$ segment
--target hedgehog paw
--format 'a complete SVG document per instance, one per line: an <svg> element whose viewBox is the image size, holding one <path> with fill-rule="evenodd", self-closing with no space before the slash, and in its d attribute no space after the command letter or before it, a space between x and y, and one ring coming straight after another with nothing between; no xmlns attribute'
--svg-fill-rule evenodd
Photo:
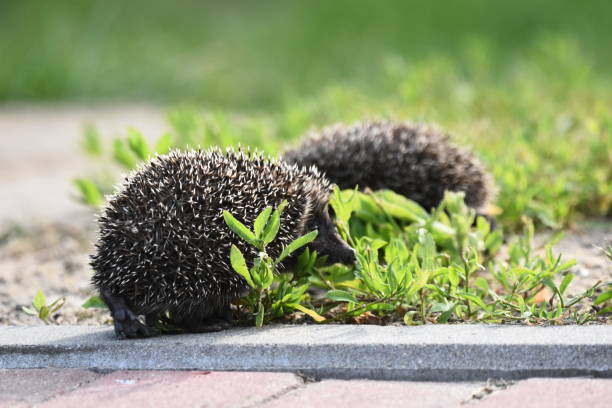
<svg viewBox="0 0 612 408"><path fill-rule="evenodd" d="M158 334L157 330L146 325L141 322L134 316L130 316L126 319L120 320L116 319L114 324L116 337L119 339L134 338L139 338L150 337Z"/></svg>
<svg viewBox="0 0 612 408"><path fill-rule="evenodd" d="M230 328L234 325L232 323L224 320L216 320L212 321L204 322L196 326L189 328L189 332L198 333L215 332L225 330Z"/></svg>

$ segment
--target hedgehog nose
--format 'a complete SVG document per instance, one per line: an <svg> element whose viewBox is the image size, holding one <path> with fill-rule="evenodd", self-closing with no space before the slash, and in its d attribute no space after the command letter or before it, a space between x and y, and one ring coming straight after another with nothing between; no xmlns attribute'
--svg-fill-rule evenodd
<svg viewBox="0 0 612 408"><path fill-rule="evenodd" d="M355 263L356 259L356 251L352 248L347 246L348 251L346 253L344 260L343 260L345 264L351 264Z"/></svg>

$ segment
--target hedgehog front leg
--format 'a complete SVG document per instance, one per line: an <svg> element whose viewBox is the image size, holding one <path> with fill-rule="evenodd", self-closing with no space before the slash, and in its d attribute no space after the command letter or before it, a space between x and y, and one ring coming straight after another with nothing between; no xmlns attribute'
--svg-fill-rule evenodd
<svg viewBox="0 0 612 408"><path fill-rule="evenodd" d="M129 307L123 297L114 294L107 288L100 288L100 295L109 308L114 320L114 326L116 337L119 339L131 338L150 337L156 335L157 331L139 321L138 317Z"/></svg>

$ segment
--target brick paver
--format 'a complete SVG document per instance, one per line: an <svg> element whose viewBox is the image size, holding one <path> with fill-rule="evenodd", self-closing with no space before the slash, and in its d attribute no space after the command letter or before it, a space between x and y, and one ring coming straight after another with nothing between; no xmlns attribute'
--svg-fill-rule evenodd
<svg viewBox="0 0 612 408"><path fill-rule="evenodd" d="M351 406L356 407L411 407L428 408L432 407L483 408L495 407L522 408L609 407L612 399L612 379L569 378L565 379L532 379L520 381L504 390L498 389L488 396L481 392L485 383L451 383L351 380L328 380L306 383L296 375L289 373L174 371L119 371L106 374L74 369L25 369L21 370L0 370L0 408L51 407L110 407L114 408L167 407L235 407L250 408ZM485 388L492 391L497 387L487 384ZM485 399L477 400L479 395L485 395Z"/></svg>
<svg viewBox="0 0 612 408"><path fill-rule="evenodd" d="M499 407L510 408L538 408L542 407L561 408L573 408L577 407L594 408L612 407L612 379L569 378L565 379L536 378L521 381L505 390L496 393L481 401L471 405L475 408L495 408Z"/></svg>
<svg viewBox="0 0 612 408"><path fill-rule="evenodd" d="M27 406L38 403L47 399L54 395L68 392L99 377L101 375L88 370L74 369L15 369L13 370L0 370L0 408L8 407Z"/></svg>
<svg viewBox="0 0 612 408"><path fill-rule="evenodd" d="M293 391L260 406L265 408L334 407L402 407L407 408L414 407L421 408L458 406L463 401L469 398L479 385L471 383L443 383L421 382L378 381L358 380L324 380Z"/></svg>
<svg viewBox="0 0 612 408"><path fill-rule="evenodd" d="M302 380L294 374L288 373L225 372L145 371L117 371L98 379L79 389L52 399L38 406L47 408L54 407L62 408L103 407L121 408L152 407L224 407L243 406L253 404L302 385Z"/></svg>

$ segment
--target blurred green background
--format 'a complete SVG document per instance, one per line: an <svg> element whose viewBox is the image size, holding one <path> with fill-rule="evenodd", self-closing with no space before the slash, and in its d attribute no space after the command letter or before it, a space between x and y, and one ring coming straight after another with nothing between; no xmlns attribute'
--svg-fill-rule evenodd
<svg viewBox="0 0 612 408"><path fill-rule="evenodd" d="M450 132L454 141L475 151L493 175L500 190L495 203L502 226L520 230L524 215L547 227L560 228L583 216L612 216L612 34L612 1L531 0L500 1L462 0L441 2L341 0L229 1L160 1L0 0L0 102L100 102L104 106L122 106L122 102L152 103L175 108L168 113L171 148L244 144L274 154L310 129L339 121L350 122L372 118L435 122ZM128 151L129 140L116 139L112 146L96 149L129 168L139 159ZM113 183L97 183L102 192Z"/></svg>
<svg viewBox="0 0 612 408"><path fill-rule="evenodd" d="M195 1L107 0L101 1L57 0L0 0L0 101L73 100L144 100L164 103L191 102L222 107L274 110L288 98L308 97L331 84L350 85L375 95L389 92L389 74L399 64L412 64L440 55L456 63L460 73L477 59L488 75L503 75L519 61L529 61L543 48L570 58L587 58L589 69L608 76L612 59L612 1L533 0L496 1L472 0L439 2L342 0L286 1Z"/></svg>

